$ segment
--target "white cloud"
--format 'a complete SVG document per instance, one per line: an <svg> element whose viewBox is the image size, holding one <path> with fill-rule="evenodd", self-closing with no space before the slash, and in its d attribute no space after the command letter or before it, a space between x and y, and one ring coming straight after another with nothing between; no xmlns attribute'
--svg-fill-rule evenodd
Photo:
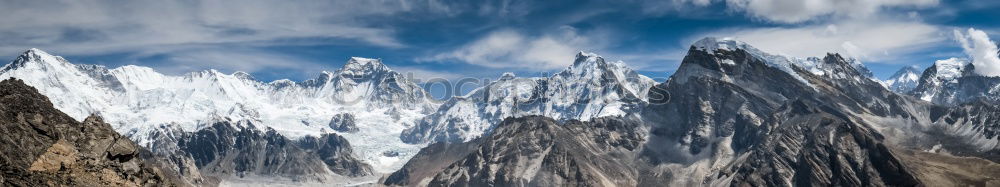
<svg viewBox="0 0 1000 187"><path fill-rule="evenodd" d="M777 23L799 23L828 18L866 18L880 13L887 9L909 8L917 9L937 7L941 0L639 0L642 12L656 15L668 12L697 13L692 10L692 6L699 7L707 7L715 3L723 3L730 12L743 13L750 17ZM910 17L920 16L915 12L907 12Z"/></svg>
<svg viewBox="0 0 1000 187"><path fill-rule="evenodd" d="M1000 52L996 43L990 39L988 35L984 32L973 28L969 28L966 34L957 29L953 31L956 40L958 40L965 52L972 60L976 73L985 76L1000 76Z"/></svg>
<svg viewBox="0 0 1000 187"><path fill-rule="evenodd" d="M502 30L493 32L480 39L459 47L453 51L437 54L430 57L416 59L419 61L426 62L437 61L455 61L494 68L518 68L547 70L564 68L572 64L576 53L587 48L593 49L602 46L597 42L577 34L576 30L570 27L562 27L558 33L547 34L539 36L528 36L513 30Z"/></svg>
<svg viewBox="0 0 1000 187"><path fill-rule="evenodd" d="M732 37L750 44L762 50L775 53L800 57L806 57L823 56L827 53L838 53L868 61L887 61L917 51L933 47L946 39L938 27L922 23L912 22L872 21L856 21L827 25L810 25L798 27L739 28L730 29L716 32L699 35L688 40L693 41L707 36L722 37Z"/></svg>
<svg viewBox="0 0 1000 187"><path fill-rule="evenodd" d="M886 8L899 7L915 7L919 8L936 6L940 0L726 0L727 7L733 10L744 12L751 16L771 21L783 23L797 23L807 21L826 16L856 18L867 17L875 14Z"/></svg>
<svg viewBox="0 0 1000 187"><path fill-rule="evenodd" d="M263 51L244 49L213 49L209 50L201 49L195 49L193 50L185 50L171 51L164 61L159 63L149 65L164 73L177 75L180 74L208 69L215 69L224 72L230 72L241 71L253 73L280 70L295 72L300 75L306 75L310 76L318 74L322 70L333 70L335 67L305 60L296 57Z"/></svg>
<svg viewBox="0 0 1000 187"><path fill-rule="evenodd" d="M450 81L462 78L464 78L465 75L448 72L439 71L423 68L418 67L402 66L392 66L391 69L402 74L407 78L418 83L424 83L434 81L439 81L446 80Z"/></svg>
<svg viewBox="0 0 1000 187"><path fill-rule="evenodd" d="M387 17L408 12L449 12L448 8L443 5L413 1L379 1L357 0L318 1L225 0L213 1L143 1L55 0L14 1L0 0L0 7L6 7L0 24L0 53L15 54L31 47L41 48L66 55L97 54L142 50L146 48L185 45L245 44L262 45L291 41L302 42L314 42L298 40L302 38L344 40L361 44L385 47L401 47L406 46L395 39L394 28L373 24L380 17Z"/></svg>

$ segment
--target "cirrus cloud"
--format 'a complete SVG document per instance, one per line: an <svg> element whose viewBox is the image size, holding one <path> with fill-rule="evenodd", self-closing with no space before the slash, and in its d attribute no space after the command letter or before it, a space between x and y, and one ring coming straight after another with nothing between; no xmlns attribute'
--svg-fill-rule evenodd
<svg viewBox="0 0 1000 187"><path fill-rule="evenodd" d="M564 68L572 64L576 53L582 50L594 50L602 46L599 42L578 34L575 28L566 26L560 28L558 32L536 36L530 36L514 30L504 29L492 32L481 38L459 47L452 51L441 53L428 57L417 58L417 61L426 62L455 61L493 68L506 68L539 69L547 70Z"/></svg>
<svg viewBox="0 0 1000 187"><path fill-rule="evenodd" d="M852 57L873 62L888 61L913 52L933 47L947 40L941 29L937 26L916 22L874 21L852 21L826 25L810 25L798 27L734 28L700 35L688 40L693 41L698 38L707 36L724 37L732 37L750 44L764 51L799 57L807 57L822 56L828 53L839 53Z"/></svg>
<svg viewBox="0 0 1000 187"><path fill-rule="evenodd" d="M750 16L781 23L796 23L813 20L822 17L842 17L855 18L871 16L887 8L905 7L920 8L930 7L938 4L939 0L726 0L727 6L732 10L744 12Z"/></svg>

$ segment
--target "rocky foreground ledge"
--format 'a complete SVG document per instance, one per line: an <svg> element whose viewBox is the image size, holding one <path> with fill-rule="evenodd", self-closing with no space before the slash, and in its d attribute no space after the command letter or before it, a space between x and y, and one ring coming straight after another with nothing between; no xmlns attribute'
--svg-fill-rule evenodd
<svg viewBox="0 0 1000 187"><path fill-rule="evenodd" d="M176 178L157 167L155 163L144 160L140 155L143 150L136 144L127 138L117 133L99 117L92 115L81 123L54 108L48 98L39 93L36 89L25 84L20 80L12 78L0 81L0 137L0 185L5 186L184 186L185 184L175 182Z"/></svg>

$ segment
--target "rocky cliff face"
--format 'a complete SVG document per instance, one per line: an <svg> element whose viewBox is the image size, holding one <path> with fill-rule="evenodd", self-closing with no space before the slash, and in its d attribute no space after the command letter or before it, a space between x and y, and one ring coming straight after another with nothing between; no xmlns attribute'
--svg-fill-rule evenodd
<svg viewBox="0 0 1000 187"><path fill-rule="evenodd" d="M338 176L356 177L373 175L372 167L356 158L350 145L346 139L335 134L325 134L320 137L307 136L296 140L289 139L268 128L258 128L248 121L234 121L222 120L195 132L171 131L157 131L164 133L150 137L158 137L154 153L160 156L172 158L172 164L178 166L176 169L187 176L209 176L228 179L252 180L257 177L275 178L275 177L304 182L329 182L333 180L339 180Z"/></svg>
<svg viewBox="0 0 1000 187"><path fill-rule="evenodd" d="M358 128L356 124L356 120L353 114L347 113L343 113L335 115L331 118L329 123L329 127L334 130L341 132L346 132L348 133L353 132L357 132Z"/></svg>
<svg viewBox="0 0 1000 187"><path fill-rule="evenodd" d="M990 101L980 100L952 107L934 107L930 113L932 121L940 127L933 129L932 136L937 137L935 142L939 149L935 151L944 151L950 154L962 156L970 156L984 158L996 162L1000 162L1000 133L1000 107Z"/></svg>
<svg viewBox="0 0 1000 187"><path fill-rule="evenodd" d="M319 137L308 137L298 140L299 146L307 152L315 155L334 173L341 175L354 177L374 175L372 168L367 164L354 157L354 153L348 141L344 138L335 134L325 134Z"/></svg>
<svg viewBox="0 0 1000 187"><path fill-rule="evenodd" d="M922 183L883 142L882 136L872 129L829 106L822 106L810 101L798 100L780 108L763 126L770 132L744 153L718 174L718 180L729 181L732 186L862 186L866 185L893 186L917 186Z"/></svg>
<svg viewBox="0 0 1000 187"><path fill-rule="evenodd" d="M417 158L429 157L444 158L459 158L447 165L420 163L411 161L408 165L385 180L383 184L392 185L465 186L633 186L638 184L640 174L631 164L633 159L625 155L633 155L644 138L645 132L638 121L619 118L596 118L591 122L571 121L560 123L550 118L537 116L509 118L499 125L491 135L469 142L445 146L444 143L425 148Z"/></svg>
<svg viewBox="0 0 1000 187"><path fill-rule="evenodd" d="M50 101L33 88L16 79L0 80L0 134L0 171L0 182L5 186L166 186L185 185L176 181L177 177L169 175L147 159L139 156L143 149L127 138L118 134L98 116L89 116L82 123L55 109Z"/></svg>
<svg viewBox="0 0 1000 187"><path fill-rule="evenodd" d="M975 73L975 66L963 59L953 58L949 59L936 61L934 65L924 71L919 80L919 84L908 94L939 105L952 106L958 105L979 100L987 101L993 103L1000 101L1000 77L992 77L982 76Z"/></svg>

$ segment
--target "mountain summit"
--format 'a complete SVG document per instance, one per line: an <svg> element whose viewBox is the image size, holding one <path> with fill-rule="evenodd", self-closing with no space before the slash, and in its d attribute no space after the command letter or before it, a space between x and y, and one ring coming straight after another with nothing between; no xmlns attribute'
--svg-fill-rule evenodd
<svg viewBox="0 0 1000 187"><path fill-rule="evenodd" d="M436 112L421 119L416 125L404 131L400 136L405 142L418 143L431 141L464 142L488 133L505 118L532 115L541 115L561 120L574 119L585 120L605 116L624 116L636 113L641 105L645 104L645 93L654 84L653 80L640 74L629 68L622 62L607 62L601 56L591 53L581 52L576 55L573 65L549 77L539 78L519 78L506 74L497 80L464 96L454 97L445 102Z"/></svg>
<svg viewBox="0 0 1000 187"><path fill-rule="evenodd" d="M883 81L889 89L898 93L907 93L915 88L919 83L920 75L920 71L917 66L905 66L899 70L891 76L887 80Z"/></svg>

